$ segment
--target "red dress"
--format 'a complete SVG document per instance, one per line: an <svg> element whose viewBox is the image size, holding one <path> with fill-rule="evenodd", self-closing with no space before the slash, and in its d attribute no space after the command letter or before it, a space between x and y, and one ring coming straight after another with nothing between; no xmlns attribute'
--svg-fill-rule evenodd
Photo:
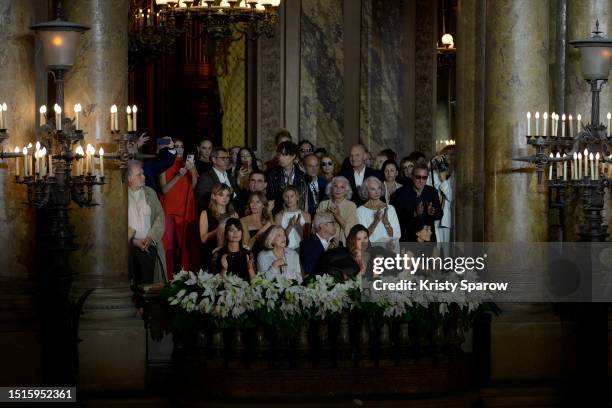
<svg viewBox="0 0 612 408"><path fill-rule="evenodd" d="M199 242L196 207L192 184L192 175L190 171L180 178L176 183L166 194L162 195L160 200L166 217L166 230L164 234L163 241L166 254L168 277L172 279L176 263L175 256L180 259L180 266L187 270L197 270L199 263ZM173 165L165 171L166 184L175 176L184 165L182 159L177 157Z"/></svg>

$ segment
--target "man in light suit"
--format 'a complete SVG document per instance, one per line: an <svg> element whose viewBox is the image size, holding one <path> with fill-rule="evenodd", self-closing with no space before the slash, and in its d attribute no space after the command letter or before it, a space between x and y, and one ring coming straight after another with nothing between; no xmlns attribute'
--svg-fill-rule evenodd
<svg viewBox="0 0 612 408"><path fill-rule="evenodd" d="M224 148L218 147L213 150L211 156L212 158L213 168L199 177L195 190L196 202L198 207L198 211L201 212L207 208L210 200L210 196L214 185L221 184L229 185L233 190L232 200L240 190L234 178L227 170L230 157L228 151Z"/></svg>
<svg viewBox="0 0 612 408"><path fill-rule="evenodd" d="M319 268L317 264L320 257L329 249L337 247L338 243L335 237L336 231L336 226L333 214L327 211L316 213L313 223L313 230L316 232L308 238L300 242L300 259L304 276L311 275L316 275Z"/></svg>
<svg viewBox="0 0 612 408"><path fill-rule="evenodd" d="M365 201L360 198L359 189L364 180L365 180L369 177L373 176L382 181L384 180L382 174L376 170L366 166L366 148L361 144L356 144L351 147L349 159L352 168L341 173L341 175L348 179L352 190L353 191L352 200L356 205L358 207L364 204Z"/></svg>

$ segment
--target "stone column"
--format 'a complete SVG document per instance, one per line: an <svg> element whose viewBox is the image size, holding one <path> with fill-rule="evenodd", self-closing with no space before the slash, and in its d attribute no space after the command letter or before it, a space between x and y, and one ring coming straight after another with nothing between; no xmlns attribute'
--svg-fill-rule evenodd
<svg viewBox="0 0 612 408"><path fill-rule="evenodd" d="M484 216L483 197L484 191L482 187L484 183L483 176L484 96L484 68L483 64L485 41L484 22L485 0L460 0L458 4L457 35L457 89L457 159L456 218L456 240L462 242L483 242Z"/></svg>
<svg viewBox="0 0 612 408"><path fill-rule="evenodd" d="M567 41L588 37L594 29L596 20L600 22L600 29L608 38L612 33L612 23L611 2L607 0L567 0ZM570 45L567 54L566 83L566 110L575 116L580 113L584 124L590 123L591 109L591 97L590 86L583 78L580 66L580 58L579 51ZM569 197L570 201L566 207L565 221L564 225L565 233L565 241L579 241L579 227L583 220L582 200L580 194L573 197ZM602 88L600 96L600 122L606 123L606 113L612 109L612 94L609 83ZM610 194L608 192L606 210L603 217L608 220L608 225L612 225L612 206Z"/></svg>
<svg viewBox="0 0 612 408"><path fill-rule="evenodd" d="M86 301L80 327L80 381L83 387L90 390L119 389L138 389L144 387L145 363L145 335L142 321L135 318L135 311L130 300L127 261L127 188L120 170L108 160L105 164L106 185L95 193L96 207L73 211L72 219L80 248L72 257L72 266L79 275L75 287L75 297L91 287L95 289ZM79 44L75 65L66 75L65 104L67 115L74 116L73 107L78 101L83 107L83 127L85 134L85 142L104 147L106 152L112 152L116 149L108 125L111 105L116 103L120 110L120 128L125 129L125 108L127 104L128 56L128 0L71 0L63 2L67 19L89 26L90 30L84 34Z"/></svg>
<svg viewBox="0 0 612 408"><path fill-rule="evenodd" d="M40 340L37 326L34 320L34 309L32 296L35 286L34 278L35 258L35 219L34 212L26 206L26 187L15 184L15 159L0 161L0 305L0 358L7 369L0 373L0 383L14 385L40 383ZM6 125L9 137L0 148L5 151L12 150L16 146L22 147L35 139L35 35L28 27L38 21L36 14L41 9L45 11L46 1L30 0L18 1L0 0L0 13L3 17L0 26L0 98L8 107ZM23 175L23 160L19 174Z"/></svg>

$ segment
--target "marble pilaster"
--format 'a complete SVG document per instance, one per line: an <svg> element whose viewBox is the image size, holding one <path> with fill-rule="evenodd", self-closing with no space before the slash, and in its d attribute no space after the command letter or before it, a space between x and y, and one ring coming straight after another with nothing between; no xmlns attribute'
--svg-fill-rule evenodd
<svg viewBox="0 0 612 408"><path fill-rule="evenodd" d="M262 37L258 40L258 117L257 122L258 126L257 149L257 153L258 157L268 160L274 156L276 147L274 141L274 135L281 126L281 106L280 102L281 90L281 82L280 78L281 68L280 63L281 57L280 30L280 26L277 25L275 34L272 38Z"/></svg>
<svg viewBox="0 0 612 408"><path fill-rule="evenodd" d="M375 154L384 147L392 148L399 153L400 157L408 153L405 148L405 140L408 136L402 122L404 107L402 103L402 80L405 75L403 68L405 63L402 51L406 37L402 17L402 10L403 2L388 2L381 0L363 0L362 5L361 67L360 139L368 149Z"/></svg>
<svg viewBox="0 0 612 408"><path fill-rule="evenodd" d="M79 344L80 362L80 382L83 389L95 391L143 389L145 382L145 334L143 322L136 317L128 287L127 188L122 171L110 162L105 162L106 185L93 196L99 205L92 208L73 211L71 215L80 248L72 257L72 266L79 275L74 289L76 297L89 288L95 289L85 302L81 319L79 337L84 341ZM107 152L114 152L114 139L108 129L109 107L115 103L123 113L128 102L127 82L128 76L128 0L71 0L64 3L67 19L89 26L90 30L84 34L79 45L75 65L66 77L66 111L72 116L72 106L79 101L83 107L83 126L85 133L85 142L103 146ZM125 130L125 113L121 114L120 128Z"/></svg>
<svg viewBox="0 0 612 408"><path fill-rule="evenodd" d="M13 386L38 383L41 377L39 326L35 318L35 301L33 295L35 288L35 213L23 203L27 201L25 186L15 184L15 159L0 160L0 302L0 356L6 369L0 371L0 383ZM38 11L46 11L46 1L28 0L17 2L10 0L0 0L0 76L0 100L8 105L6 122L9 139L2 144L1 149L12 151L15 146L21 147L34 140L36 111L35 35L28 27L38 21Z"/></svg>
<svg viewBox="0 0 612 408"><path fill-rule="evenodd" d="M299 139L308 139L317 146L325 147L330 152L338 158L344 157L346 153L343 143L344 109L343 74L344 67L343 50L343 10L341 1L315 0L302 0L301 29L300 113Z"/></svg>

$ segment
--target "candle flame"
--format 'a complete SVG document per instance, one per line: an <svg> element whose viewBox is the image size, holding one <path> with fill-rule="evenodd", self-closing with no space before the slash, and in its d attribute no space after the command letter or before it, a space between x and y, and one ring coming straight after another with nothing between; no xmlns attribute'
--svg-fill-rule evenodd
<svg viewBox="0 0 612 408"><path fill-rule="evenodd" d="M110 109L111 113L117 113L117 106L113 104Z"/></svg>
<svg viewBox="0 0 612 408"><path fill-rule="evenodd" d="M564 114L563 113L561 117L562 121L565 121L566 119L566 115Z"/></svg>
<svg viewBox="0 0 612 408"><path fill-rule="evenodd" d="M57 104L54 105L54 110L56 114L60 114L62 111L61 107Z"/></svg>
<svg viewBox="0 0 612 408"><path fill-rule="evenodd" d="M101 147L100 147L99 151L99 155L101 158L104 154L104 149Z"/></svg>
<svg viewBox="0 0 612 408"><path fill-rule="evenodd" d="M133 105L132 110L133 113L136 113L137 111L137 106L135 105Z"/></svg>
<svg viewBox="0 0 612 408"><path fill-rule="evenodd" d="M127 114L131 114L132 113L131 108L130 106L127 106L126 110Z"/></svg>
<svg viewBox="0 0 612 408"><path fill-rule="evenodd" d="M39 113L44 114L46 114L47 110L46 105L42 105L39 109Z"/></svg>

